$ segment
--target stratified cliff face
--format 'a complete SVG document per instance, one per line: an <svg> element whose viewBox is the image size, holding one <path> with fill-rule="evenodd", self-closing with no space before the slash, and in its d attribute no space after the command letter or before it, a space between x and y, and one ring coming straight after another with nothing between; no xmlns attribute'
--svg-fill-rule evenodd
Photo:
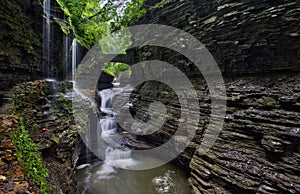
<svg viewBox="0 0 300 194"><path fill-rule="evenodd" d="M56 78L60 77L59 72L62 72L62 41L63 35L57 24L51 21L52 26L51 41L51 48L53 51L51 57L51 63L53 67L49 72L45 72L43 65L43 12L42 1L34 0L1 0L0 3L0 77L0 91L6 91L16 84L25 81L48 77L46 75L52 75ZM60 14L58 8L54 14ZM53 6L55 6L55 1L52 1Z"/></svg>
<svg viewBox="0 0 300 194"><path fill-rule="evenodd" d="M42 10L36 3L31 5L29 0L27 1L14 1L4 0L0 2L0 26L1 30L0 35L0 83L1 81L0 91L8 90L11 87L16 83L31 79L34 77L40 77L42 73L42 51L43 53L42 44Z"/></svg>
<svg viewBox="0 0 300 194"><path fill-rule="evenodd" d="M279 71L293 71L300 70L300 51L299 47L300 33L299 11L300 5L299 1L287 0L278 1L264 0L260 1L250 0L243 1L229 0L199 0L181 1L165 0L163 4L149 12L137 24L143 24L152 23L168 25L178 28L190 33L205 44L216 60L223 72L230 74L243 74Z"/></svg>
<svg viewBox="0 0 300 194"><path fill-rule="evenodd" d="M192 0L190 1L167 1L151 11L140 20L137 24L155 23L168 25L182 29L192 34L205 44L218 63L223 73L227 92L227 109L224 126L216 142L209 152L201 155L197 151L201 143L210 118L210 100L209 91L205 82L200 74L191 69L184 70L193 84L197 91L200 107L200 121L196 129L196 136L183 154L175 161L191 172L190 183L195 193L300 193L300 187L300 87L299 83L300 57L300 33L299 29L300 3L296 1L268 1ZM166 122L160 131L143 139L159 145L165 143L174 133L178 127L178 123L183 122L180 118L180 112L189 110L181 110L177 97L167 86L158 82L148 82L139 86L133 113L137 116L147 114L147 108L152 101L163 101L169 108ZM153 47L140 48L139 60L159 59L188 67L188 60L180 58L178 54Z"/></svg>
<svg viewBox="0 0 300 194"><path fill-rule="evenodd" d="M188 125L194 127L196 134L193 140L182 155L174 161L191 173L190 182L195 193L300 193L300 170L299 166L300 160L300 87L299 83L300 77L296 75L279 75L270 77L243 77L226 80L227 100L227 110L223 129L214 145L207 153L200 155L198 151L203 140L203 136L210 121L210 101L209 92L204 80L196 78L192 80L198 94L200 113L200 120L198 125ZM136 97L138 99L134 105L134 111L138 118L148 114L147 109L152 101L162 101L168 108L167 118L160 131L151 135L140 137L144 140L157 145L163 144L172 137L180 124L188 124L180 118L181 111L186 112L191 110L182 109L176 96L169 87L158 82L149 82L139 87ZM179 136L175 140L185 139ZM154 111L154 115L160 113ZM198 107L189 107L193 109Z"/></svg>
<svg viewBox="0 0 300 194"><path fill-rule="evenodd" d="M196 150L190 163L191 173L190 181L195 193L300 193L299 167L300 157L300 93L299 76L287 78L285 75L281 76L268 78L240 78L232 81L228 81L226 85L228 106L223 129L216 142L209 152L201 156ZM199 131L206 130L207 122L207 116L201 119L201 125ZM204 105L207 104L204 99L201 112L210 112ZM203 136L199 136L194 139L196 144L200 144Z"/></svg>

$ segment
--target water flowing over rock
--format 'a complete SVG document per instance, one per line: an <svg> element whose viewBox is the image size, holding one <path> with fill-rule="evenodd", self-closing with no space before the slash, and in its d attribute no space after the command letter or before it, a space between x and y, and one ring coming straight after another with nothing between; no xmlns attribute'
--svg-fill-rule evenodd
<svg viewBox="0 0 300 194"><path fill-rule="evenodd" d="M0 25L1 30L0 37L0 82L0 92L9 90L10 88L19 83L45 78L55 78L61 80L63 79L63 56L59 53L63 51L63 33L58 24L54 22L53 15L60 17L61 12L57 7L56 1L48 1L47 7L48 11L52 10L51 15L48 15L48 23L45 21L48 26L47 41L45 39L43 32L43 19L47 16L43 12L43 1L33 0L18 0L14 1L6 0L0 1L0 16L1 20ZM47 65L50 67L45 67L43 55L43 51L45 52L45 56L48 60ZM43 39L43 38L48 44L43 50ZM51 24L51 33L50 30L50 22ZM52 12L54 8L56 12Z"/></svg>
<svg viewBox="0 0 300 194"><path fill-rule="evenodd" d="M300 78L299 17L300 1L288 0L237 1L233 0L164 0L150 9L136 24L145 24L152 23L168 25L181 29L193 35L206 46L216 60L224 76L227 94L227 107L224 126L217 140L209 151L203 154L199 150L210 119L212 97L202 74L191 61L184 56L169 49L152 46L148 46L129 50L126 55L117 56L131 65L138 61L153 60L162 60L175 65L190 79L197 92L200 111L200 121L191 125L197 132L188 147L173 161L189 173L189 184L195 194L208 193L300 193ZM75 73L68 73L77 66L79 57L73 48L73 67L71 67L70 49L72 37L65 38L57 24L53 23L52 35L47 31L45 35L54 39L44 50L49 72L43 69L43 32L42 25L43 9L37 0L0 0L0 105L10 102L14 97L14 108L24 116L26 128L30 133L32 139L38 144L44 163L47 167L50 175L47 181L54 186L53 193L74 193L79 191L72 177L77 164L77 170L83 172L85 181L79 187L85 187L92 173L96 176L95 182L101 180L103 184L112 184L106 188L100 185L95 192L92 188L87 188L88 192L96 193L100 190L109 193L117 185L121 186L117 193L122 192L124 187L133 190L140 186L147 191L149 185L138 185L140 180L146 180L144 174L133 173L132 177L120 170L120 177L129 182L112 181L117 170L109 162L120 166L133 165L136 161L132 159L132 151L118 148L124 145L131 149L150 149L163 144L173 137L180 124L187 125L187 121L180 117L181 111L191 112L199 107L189 107L183 110L174 91L166 85L155 81L144 82L132 91L127 91L132 97L130 104L130 112L136 120L147 121L151 117L166 118L159 131L145 135L138 122L131 129L141 134L129 135L122 130L115 121L115 115L122 114L123 108L117 113L111 106L114 95L119 94L118 89L108 89L113 87L113 77L105 73L101 74L96 88L84 88L92 73L99 76L100 70L91 66L88 72L79 72L78 77L84 77L83 89L91 96L95 97L95 90L101 91L96 97L102 119L94 118L97 125L88 127L97 131L91 134L87 127L91 119L86 112L91 106L77 107L79 118L83 125L75 124L71 99L75 100L71 82L58 82L54 80L47 80L21 83L8 93L4 92L17 83L48 77L48 73L60 79L69 75L69 80L74 80ZM25 177L16 159L14 147L11 142L8 133L18 125L16 116L0 115L1 120L0 127L0 172L0 193L15 192L35 192L36 190ZM159 175L154 169L149 180L158 193L175 193L173 189L180 189L173 181L177 172L163 167L164 173ZM95 145L103 155L104 162L88 152L84 143ZM175 150L187 141L186 136L178 134L174 138L178 144L169 149ZM116 146L108 146L98 142L100 137ZM11 113L12 106L1 108L1 112ZM161 72L161 74L176 80L171 72ZM167 111L160 112L156 106L165 105ZM149 105L157 101L161 102L150 108L151 113L147 112ZM145 5L153 5L157 1L147 0ZM99 63L103 62L97 52L90 54L100 58ZM155 120L149 125L159 126L159 122ZM85 134L85 143L80 138L80 134ZM126 138L120 137L118 132L123 132ZM55 6L56 2L52 0L50 6ZM95 165L94 157L100 163ZM183 185L186 181L178 181ZM59 53L64 49L64 54ZM48 52L51 48L52 54Z"/></svg>

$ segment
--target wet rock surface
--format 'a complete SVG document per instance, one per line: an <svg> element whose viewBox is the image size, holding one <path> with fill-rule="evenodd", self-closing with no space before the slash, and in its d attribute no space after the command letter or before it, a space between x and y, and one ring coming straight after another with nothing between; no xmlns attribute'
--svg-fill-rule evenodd
<svg viewBox="0 0 300 194"><path fill-rule="evenodd" d="M202 0L180 1L167 0L159 6L148 12L138 23L156 23L174 26L189 32L205 44L218 63L222 71L226 75L227 107L224 127L216 142L209 152L199 155L198 149L209 121L210 107L210 98L208 89L200 74L186 58L159 48L141 48L142 52L133 58L137 60L161 59L181 67L192 81L197 91L200 108L200 122L193 125L196 130L195 138L175 162L190 172L190 183L195 193L300 193L299 171L300 157L299 139L300 133L300 97L299 74L284 74L280 76L266 73L271 72L300 72L299 52L299 1L284 0L280 1L251 1L216 0L210 1ZM16 92L21 103L15 103L27 122L25 127L31 132L33 140L39 144L42 155L50 174L48 182L54 185L54 193L74 191L72 187L74 185L71 178L76 157L75 144L78 137L78 133L70 116L70 101L62 96L65 86L55 83L43 81L20 84ZM137 90L136 101L131 112L138 119L147 121L147 109L153 100L158 100L166 104L168 109L167 120L159 132L146 136L137 136L137 138L159 146L173 136L179 124L186 122L180 118L180 105L174 93L166 86L153 82L141 85ZM12 85L17 77L21 81L31 79L42 71L40 65L28 65L28 61L40 64L41 56L32 49L40 47L40 42L31 42L31 37L28 44L24 44L23 36L16 35L12 47L5 41L3 48L10 47L1 53L2 72L5 89ZM5 173L11 170L19 177L23 177L14 155L8 135L1 143L1 167L0 184L4 193L10 190L15 193L17 186L30 192L35 192L24 178L16 179ZM9 10L22 11L18 6L6 9L4 5L1 10L1 16L6 17L10 14ZM178 135L177 142L184 142L185 138ZM21 13L21 17L25 22L30 20ZM258 76L254 77L237 77L250 74ZM99 70L90 70L98 76ZM95 88L90 88L92 95ZM11 126L10 121L4 125ZM56 96L54 90L59 90ZM88 81L89 76L84 75ZM230 75L236 76L229 79ZM23 45L20 51L19 45ZM188 109L193 110L195 106ZM32 73L32 78L28 73Z"/></svg>
<svg viewBox="0 0 300 194"><path fill-rule="evenodd" d="M224 127L215 144L205 155L199 155L198 150L209 121L210 107L211 100L207 86L200 73L187 58L180 54L160 47L144 47L139 49L132 54L136 61L142 61L155 59L165 61L176 66L188 76L197 91L200 107L200 122L194 127L197 131L195 137L184 153L175 161L191 172L190 182L195 193L299 193L300 178L299 165L300 161L299 154L299 117L299 73L300 68L299 53L299 25L299 2L290 0L278 1L262 1L200 0L182 1L166 0L159 4L139 20L138 24L163 24L179 28L191 34L206 46L215 59L226 79L227 101L227 109ZM174 94L165 85L153 83L143 84L138 88L138 99L132 112L136 115L147 115L147 108L151 102L159 100L169 107L166 121L160 132L144 137L150 142L159 145L165 143L175 132L179 123L180 105ZM156 4L149 0L148 4Z"/></svg>
<svg viewBox="0 0 300 194"><path fill-rule="evenodd" d="M300 128L299 113L299 92L299 75L293 76L283 76L257 79L253 78L243 78L227 83L227 97L228 107L224 126L222 131L215 144L210 151L203 155L199 155L197 151L194 154L190 164L192 171L190 179L196 193L201 193L224 192L228 193L243 192L249 193L253 192L262 193L300 193L299 165L300 159L299 155L300 139L299 126ZM282 99L290 99L286 101L282 101Z"/></svg>
<svg viewBox="0 0 300 194"><path fill-rule="evenodd" d="M48 183L54 186L53 193L64 193L68 192L72 193L76 193L75 185L72 179L73 171L78 155L76 148L79 137L79 130L75 125L72 115L72 104L71 100L72 84L71 82L58 82L50 80L48 81L38 81L22 83L16 86L14 100L14 106L17 112L24 117L25 124L25 128L30 132L30 136L34 142L38 144L44 164L48 170L49 175L48 179Z"/></svg>
<svg viewBox="0 0 300 194"><path fill-rule="evenodd" d="M39 6L37 1L31 1L27 0L23 1L7 1L5 0L0 2L0 16L1 20L0 25L1 29L0 38L0 63L1 61L0 70L0 79L1 83L0 87L0 91L6 91L8 90L17 83L32 79L36 79L42 76L36 74L42 72L42 61L42 36L38 33L42 31L42 19L38 19L41 14L42 16L42 8Z"/></svg>
<svg viewBox="0 0 300 194"><path fill-rule="evenodd" d="M227 100L227 110L223 129L214 145L207 153L200 155L198 149L203 139L203 135L209 122L210 106L211 98L204 80L200 78L193 78L192 82L197 91L200 108L200 122L192 125L196 130L196 135L185 151L174 162L190 172L190 177L189 181L194 193L254 193L299 193L299 164L300 160L299 149L300 135L299 110L300 96L299 76L295 74L287 74L285 75L273 75L265 78L257 77L226 78ZM55 186L54 192L76 191L72 178L73 168L76 162L76 147L78 132L73 123L68 100L62 96L52 94L67 93L68 83L61 83L45 81L36 81L22 84L16 88L17 99L22 100L22 104L15 103L27 122L26 128L30 130L32 139L39 144L44 162L50 173L49 182ZM167 85L156 82L148 82L141 85L131 94L133 106L130 112L138 119L147 120L149 103L157 100L163 102L168 110L166 117L167 119L160 131L146 136L136 136L137 140L148 142L142 149L149 149L148 145L161 145L173 136L177 129L179 124L187 124L180 116L181 108L176 95ZM130 135L128 139L132 144L132 149L136 149L140 141L135 141ZM175 138L178 143L187 141L182 135ZM3 146L10 146L9 142L3 141ZM189 111L198 107L188 107ZM3 125L11 125L4 121ZM7 177L2 175L1 180Z"/></svg>
<svg viewBox="0 0 300 194"><path fill-rule="evenodd" d="M63 60L61 52L63 51L63 33L57 23L53 20L52 16L59 17L60 11L57 6L55 1L52 1L51 8L56 10L51 13L51 30L52 34L51 43L50 60L51 68L47 70L45 68L43 56L43 21L44 17L43 8L43 3L38 0L16 0L12 1L8 0L4 0L0 2L0 26L1 30L0 35L0 91L7 91L17 84L22 82L51 77L62 79L64 71L62 64ZM0 103L1 101L1 94L0 96Z"/></svg>
<svg viewBox="0 0 300 194"><path fill-rule="evenodd" d="M0 193L3 194L9 193L13 194L20 193L32 193L30 194L38 193L38 189L30 183L30 181L25 177L23 168L19 164L17 160L15 146L14 146L10 137L11 131L16 129L19 126L18 117L14 115L7 115L1 114L0 117L0 175Z"/></svg>
<svg viewBox="0 0 300 194"><path fill-rule="evenodd" d="M253 77L246 77L226 80L227 98L227 109L224 126L213 147L206 154L200 154L198 150L210 119L210 101L209 92L203 80L197 78L192 81L197 90L200 107L200 119L198 126L194 124L196 135L183 154L174 161L191 172L190 183L195 193L300 193L300 183L299 153L300 143L300 110L298 106L300 101L299 92L300 87L299 83L300 79L299 75L275 75L269 78ZM154 82L142 85L137 91L138 97L135 107L136 116L146 114L150 102L161 100L169 107L166 121L160 131L142 138L146 141L157 145L161 145L171 138L178 127L178 123L185 123L179 117L180 111L188 111L180 108L176 96L171 95L166 99L164 94L167 89L161 84Z"/></svg>

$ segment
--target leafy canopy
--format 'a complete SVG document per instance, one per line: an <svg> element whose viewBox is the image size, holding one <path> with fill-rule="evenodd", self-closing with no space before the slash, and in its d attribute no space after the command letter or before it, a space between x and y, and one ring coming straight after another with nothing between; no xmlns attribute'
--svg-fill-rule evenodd
<svg viewBox="0 0 300 194"><path fill-rule="evenodd" d="M146 12L143 6L145 0L56 0L67 17L67 19L62 21L58 21L64 33L68 34L73 33L78 43L84 47L88 48L98 42L103 54L121 53L125 53L126 48L131 44L131 33L126 31L122 34L114 33L114 36L111 36L113 32L127 26L132 22L136 20ZM128 64L120 63L105 63L104 71L109 74L115 77L119 77L122 75L130 75L130 69Z"/></svg>
<svg viewBox="0 0 300 194"><path fill-rule="evenodd" d="M98 40L107 34L115 31L127 26L132 22L142 16L145 12L143 5L145 0L56 0L60 6L67 18L66 20L62 20L58 21L64 33L69 34L72 32L79 44L87 48L88 48L98 42Z"/></svg>
<svg viewBox="0 0 300 194"><path fill-rule="evenodd" d="M103 54L124 54L126 53L126 49L132 44L131 39L132 35L128 29L123 29L123 30L108 34L99 40L99 45ZM131 70L128 64L123 63L119 62L111 62L103 64L105 67L103 69L105 72L113 76L118 79L122 75L126 76L130 76L131 74Z"/></svg>

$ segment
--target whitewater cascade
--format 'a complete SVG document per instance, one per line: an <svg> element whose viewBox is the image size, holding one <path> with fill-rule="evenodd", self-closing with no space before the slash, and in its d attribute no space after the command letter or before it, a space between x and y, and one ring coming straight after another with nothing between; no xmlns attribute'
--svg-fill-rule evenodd
<svg viewBox="0 0 300 194"><path fill-rule="evenodd" d="M125 170L130 168L141 167L160 162L158 159L136 155L134 152L124 147L124 143L123 133L118 130L117 118L119 111L128 106L132 106L132 102L119 102L115 97L128 97L132 92L132 87L128 85L124 87L107 89L102 90L97 94L101 97L100 112L100 119L98 120L96 128L90 127L85 137L85 144L92 149L95 154L102 157L103 161L95 161L87 155L85 159L91 159L90 161L86 160L86 163L76 167L76 178L78 186L83 194L96 194L100 193L119 194L141 194L139 193L166 194L174 193L183 194L191 194L187 184L187 177L180 169L168 164L149 170ZM118 103L120 110L113 110L113 103Z"/></svg>
<svg viewBox="0 0 300 194"><path fill-rule="evenodd" d="M111 169L112 165L113 166L121 168L126 168L132 165L135 165L135 160L131 156L131 151L126 149L127 148L122 147L122 137L117 130L116 114L113 109L112 106L113 101L116 95L120 95L125 90L129 88L119 88L105 89L99 92L99 96L101 97L101 105L100 109L102 115L99 121L99 127L97 132L98 134L98 139L101 139L106 144L105 149L105 158L103 168L104 169L105 167ZM98 146L100 147L102 146L101 141L98 141Z"/></svg>
<svg viewBox="0 0 300 194"><path fill-rule="evenodd" d="M43 10L44 14L43 23L43 71L46 77L51 79L52 75L50 75L51 67L51 61L50 63L51 57L51 24L50 20L51 16L51 0L45 0L43 3Z"/></svg>
<svg viewBox="0 0 300 194"><path fill-rule="evenodd" d="M77 40L74 38L72 42L72 70L71 68L72 79L71 77L72 81L75 81L75 78L77 77L75 77L77 65L77 48L78 50Z"/></svg>
<svg viewBox="0 0 300 194"><path fill-rule="evenodd" d="M64 64L64 78L67 80L69 73L70 75L71 68L70 53L71 55L70 50L70 36L68 35L63 34L63 42L64 50L63 48Z"/></svg>

